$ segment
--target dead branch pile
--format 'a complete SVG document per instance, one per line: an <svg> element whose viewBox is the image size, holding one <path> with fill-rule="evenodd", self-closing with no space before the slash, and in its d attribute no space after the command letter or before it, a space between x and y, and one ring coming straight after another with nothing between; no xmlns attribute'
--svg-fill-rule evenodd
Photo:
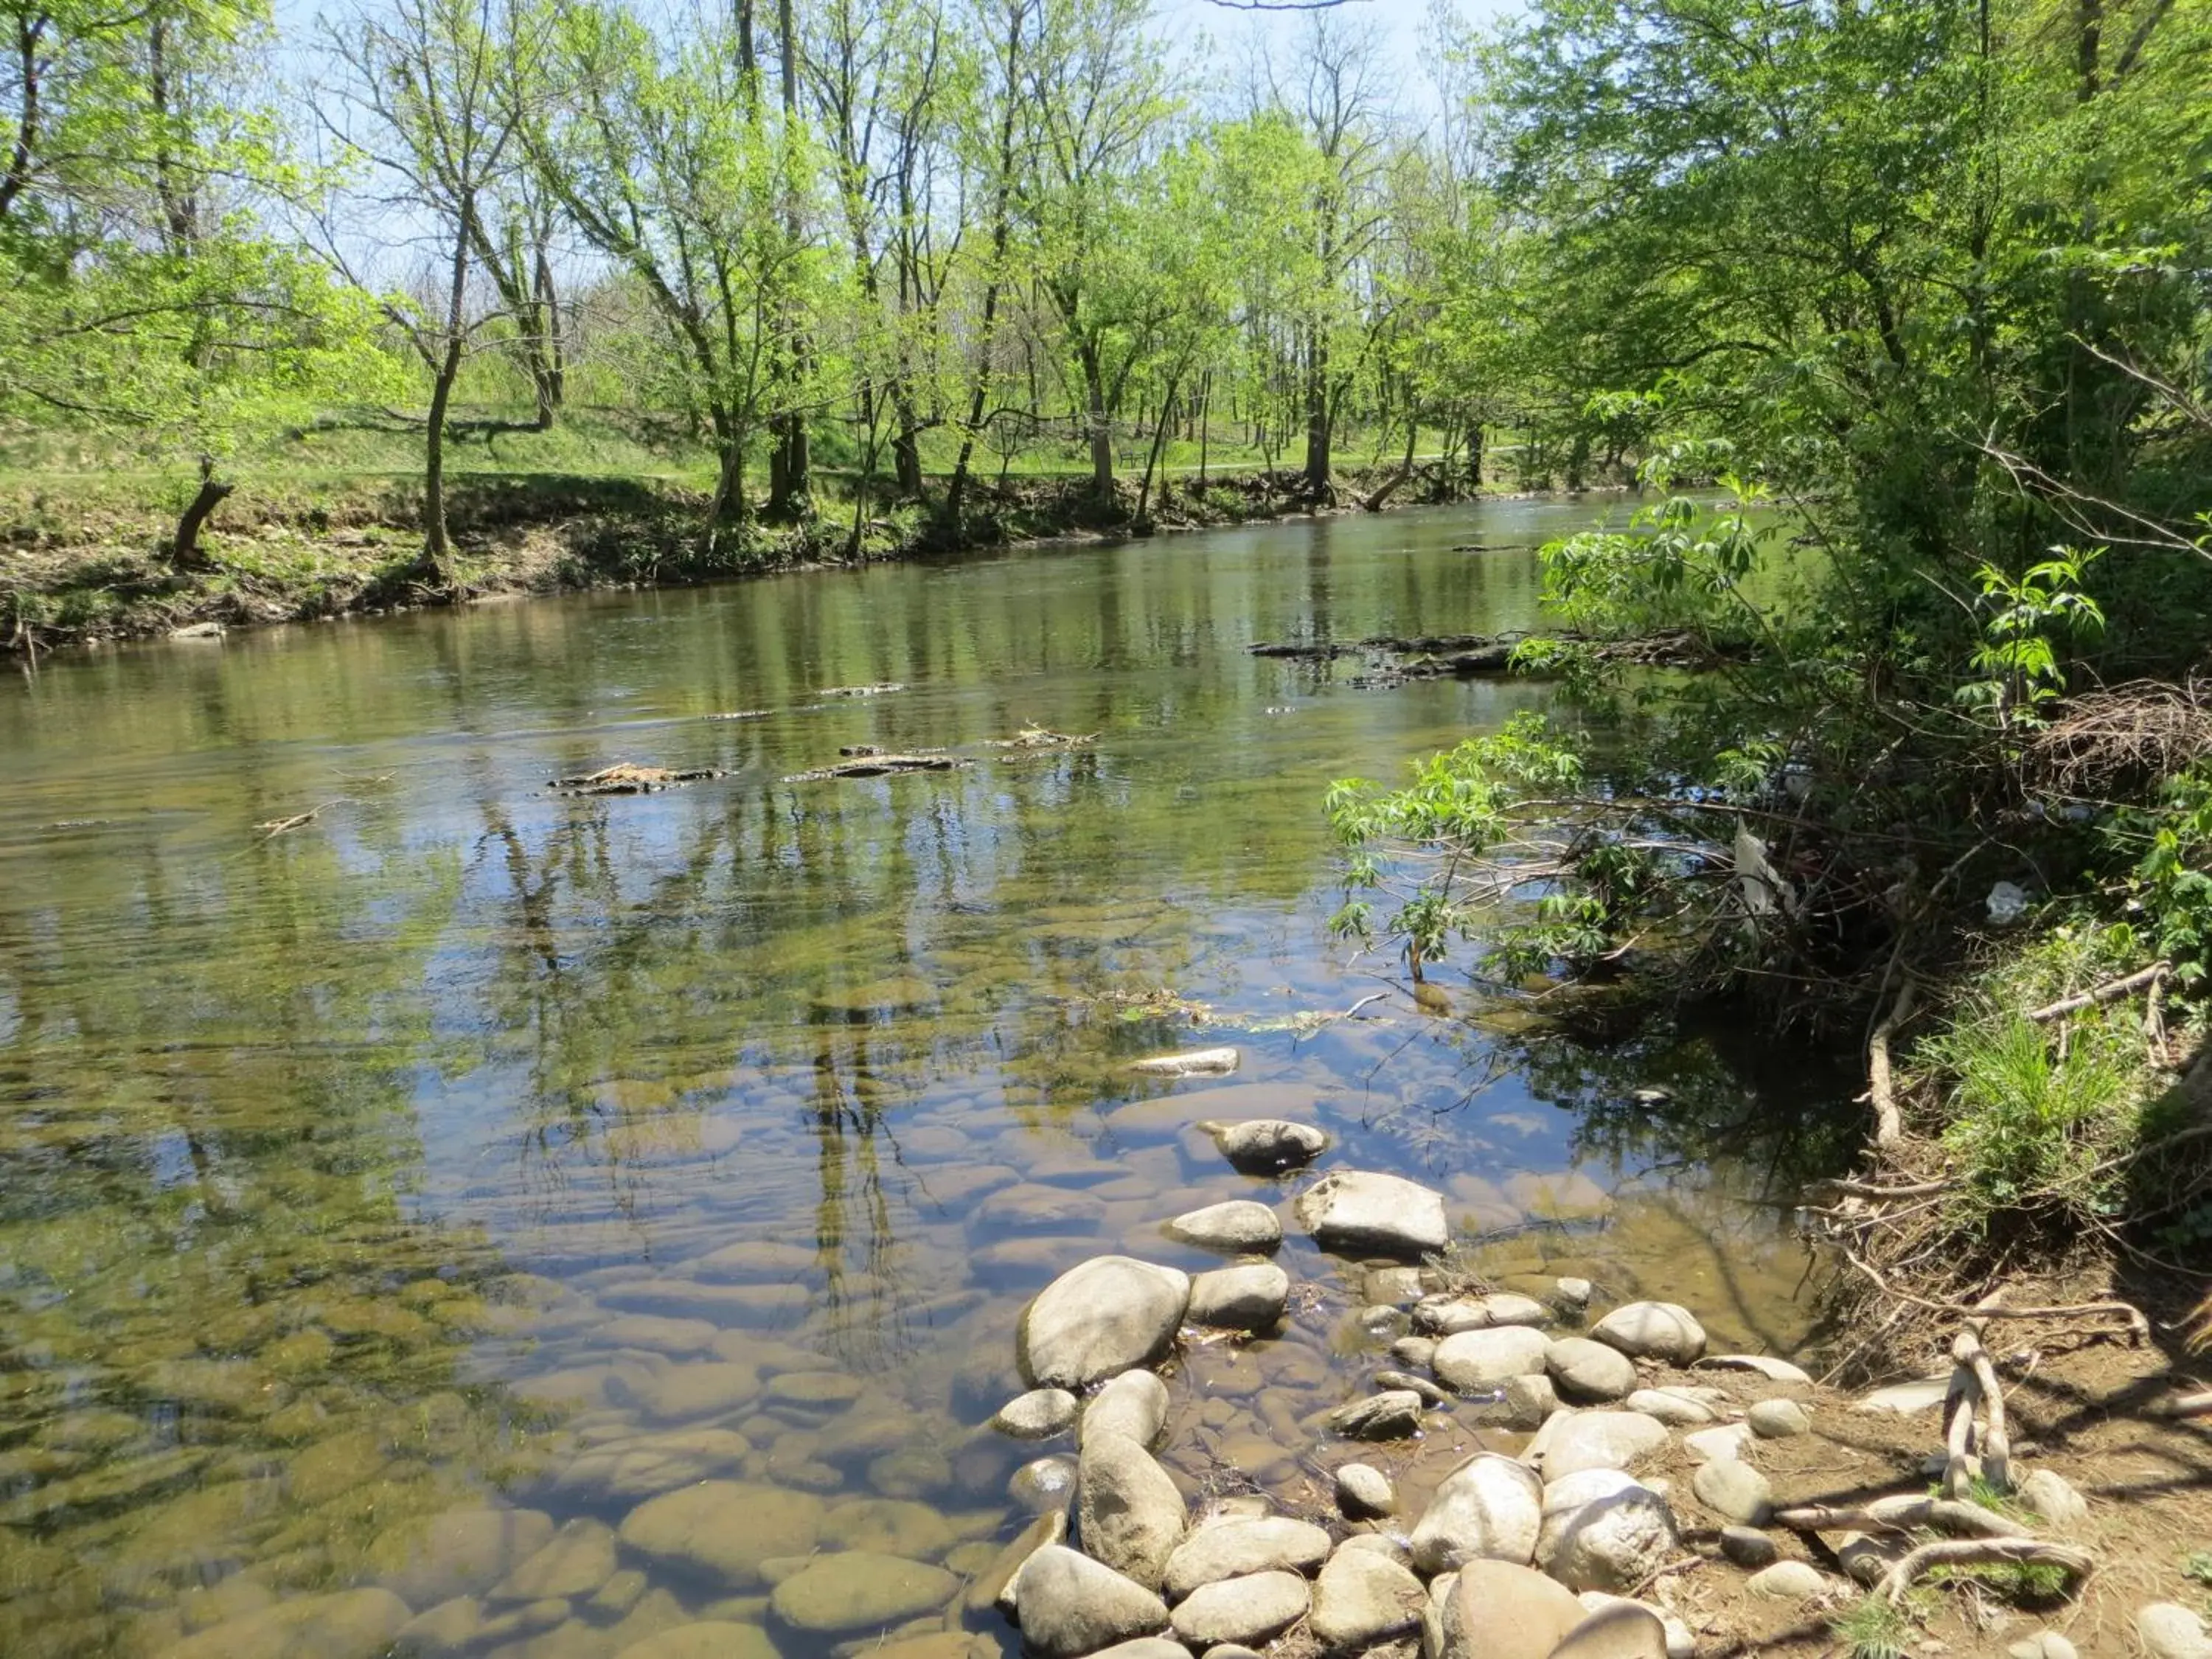
<svg viewBox="0 0 2212 1659"><path fill-rule="evenodd" d="M548 787L561 793L576 795L623 795L651 793L682 784L721 777L724 774L717 769L670 769L621 762L599 771L551 780Z"/></svg>
<svg viewBox="0 0 2212 1659"><path fill-rule="evenodd" d="M1098 733L1075 735L1060 733L1034 726L1024 726L1012 739L986 740L986 746L1010 750L1063 750L1088 746L1095 742Z"/></svg>
<svg viewBox="0 0 2212 1659"><path fill-rule="evenodd" d="M916 772L943 772L969 768L972 763L940 753L879 754L858 757L826 767L785 776L781 781L791 783L852 778L869 778Z"/></svg>
<svg viewBox="0 0 2212 1659"><path fill-rule="evenodd" d="M2028 774L2051 792L2069 795L2101 797L2129 786L2171 774L2212 753L2212 680L2194 678L2179 684L2142 680L2087 692L2069 699L2062 714L2034 736L2027 754Z"/></svg>

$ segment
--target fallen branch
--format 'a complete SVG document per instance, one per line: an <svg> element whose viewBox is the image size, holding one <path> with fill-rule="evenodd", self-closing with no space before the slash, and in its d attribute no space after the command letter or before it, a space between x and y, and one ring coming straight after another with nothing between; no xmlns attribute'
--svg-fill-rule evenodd
<svg viewBox="0 0 2212 1659"><path fill-rule="evenodd" d="M324 803L299 814L289 817L257 823L254 827L263 832L258 841L264 843L289 831L303 827L316 821L324 806L334 803Z"/></svg>
<svg viewBox="0 0 2212 1659"><path fill-rule="evenodd" d="M1948 1177L1890 1187L1845 1178L1826 1178L1809 1182L1806 1193L1827 1192L1841 1196L1879 1200L1900 1200L1930 1196L1948 1190L1954 1184Z"/></svg>
<svg viewBox="0 0 2212 1659"><path fill-rule="evenodd" d="M1775 1512L1775 1523L1799 1531L1899 1531L1928 1528L1976 1537L2028 1537L2033 1530L2026 1524L1974 1504L1919 1494L1900 1494L1853 1509L1810 1504Z"/></svg>
<svg viewBox="0 0 2212 1659"><path fill-rule="evenodd" d="M2212 1415L2212 1391L2206 1391L2155 1402L2145 1408L2146 1414L2165 1419L2181 1419Z"/></svg>
<svg viewBox="0 0 2212 1659"><path fill-rule="evenodd" d="M2117 1000L2146 987L2154 987L2169 971L2169 964L2162 960L2128 975L2030 1011L2026 1017L2031 1022L2042 1024L2084 1009Z"/></svg>
<svg viewBox="0 0 2212 1659"><path fill-rule="evenodd" d="M1988 1538L1936 1540L1918 1546L1899 1559L1881 1580L1875 1593L1895 1603L1919 1577L1937 1567L2002 1565L2037 1565L2057 1566L2073 1577L2086 1576L2094 1565L2094 1558L2086 1550L2045 1540L2025 1538Z"/></svg>

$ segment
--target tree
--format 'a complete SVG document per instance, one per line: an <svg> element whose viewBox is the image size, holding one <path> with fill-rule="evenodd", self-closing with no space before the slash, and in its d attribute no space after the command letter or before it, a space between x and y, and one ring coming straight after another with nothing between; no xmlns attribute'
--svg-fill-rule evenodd
<svg viewBox="0 0 2212 1659"><path fill-rule="evenodd" d="M1149 0L1040 0L1037 41L1028 60L1024 87L1034 125L1014 191L1040 289L1049 307L1076 374L1082 427L1091 457L1093 492L1102 502L1113 500L1115 483L1114 425L1143 334L1159 313L1160 296L1131 258L1133 183L1151 160L1175 106L1173 87L1147 29Z"/></svg>
<svg viewBox="0 0 2212 1659"><path fill-rule="evenodd" d="M378 206L389 221L418 220L431 274L420 293L387 292L382 308L431 377L425 425L423 574L441 589L455 585L443 480L447 427L453 392L465 362L494 319L471 304L470 280L497 190L513 179L520 157L519 101L508 94L516 76L526 79L538 50L538 21L527 13L498 11L493 0L392 0L387 20L363 15L331 42L334 55L348 73L337 93L343 118L325 118L344 154L367 166ZM334 222L325 220L325 247L334 262L356 279L362 259Z"/></svg>
<svg viewBox="0 0 2212 1659"><path fill-rule="evenodd" d="M583 236L639 287L667 331L685 387L706 416L718 459L718 477L705 527L710 551L741 543L747 511L744 473L747 448L769 409L777 359L797 313L789 299L813 279L813 251L787 234L789 170L806 162L794 136L774 131L759 116L743 27L734 40L716 24L702 24L694 36L665 41L620 6L577 7L562 14L557 35L559 95L530 113L524 138L534 162Z"/></svg>

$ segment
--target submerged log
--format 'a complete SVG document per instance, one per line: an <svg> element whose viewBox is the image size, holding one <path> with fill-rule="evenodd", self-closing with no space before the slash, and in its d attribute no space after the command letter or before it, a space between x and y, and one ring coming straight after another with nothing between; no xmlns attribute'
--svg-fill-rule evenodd
<svg viewBox="0 0 2212 1659"><path fill-rule="evenodd" d="M562 793L580 795L607 795L646 793L690 782L721 777L724 772L712 768L676 770L621 762L599 771L551 780L548 787Z"/></svg>
<svg viewBox="0 0 2212 1659"><path fill-rule="evenodd" d="M816 693L820 697L845 699L873 697L903 691L908 687L902 683L882 683L823 688Z"/></svg>
<svg viewBox="0 0 2212 1659"><path fill-rule="evenodd" d="M969 768L972 763L940 753L876 754L845 760L830 766L787 775L781 781L791 783L848 778L869 778L915 772L942 772Z"/></svg>

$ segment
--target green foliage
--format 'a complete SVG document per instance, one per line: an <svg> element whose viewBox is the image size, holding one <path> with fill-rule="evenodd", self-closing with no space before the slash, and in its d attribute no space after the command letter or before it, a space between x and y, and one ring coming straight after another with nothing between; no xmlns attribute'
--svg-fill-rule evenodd
<svg viewBox="0 0 2212 1659"><path fill-rule="evenodd" d="M1954 693L1960 702L1991 712L2000 727L2034 724L2065 688L2057 647L2065 641L2090 638L2102 632L2106 617L2097 601L2082 590L2087 568L2105 550L2081 553L2061 548L2015 579L1985 562L1975 574L1984 610L1981 639L1968 656L1969 669L1981 678L1969 678Z"/></svg>
<svg viewBox="0 0 2212 1659"><path fill-rule="evenodd" d="M1559 797L1578 787L1585 776L1583 754L1536 715L1522 715L1498 732L1470 739L1415 765L1413 782L1393 791L1356 778L1332 783L1326 801L1330 826L1346 857L1346 903L1332 922L1338 933L1369 941L1374 935L1374 906L1359 894L1378 890L1396 900L1382 931L1401 951L1415 977L1528 884L1580 878L1574 890L1545 890L1499 925L1492 937L1499 969L1507 975L1539 970L1556 959L1586 960L1606 948L1607 927L1642 895L1649 868L1634 852L1599 842L1581 848L1553 842L1541 827L1559 812Z"/></svg>
<svg viewBox="0 0 2212 1659"><path fill-rule="evenodd" d="M2133 859L2129 900L2154 953L2169 962L2179 983L2193 991L2203 988L2212 965L2212 769L2200 763L2165 780L2156 802L2121 811L2106 833L2117 851Z"/></svg>

